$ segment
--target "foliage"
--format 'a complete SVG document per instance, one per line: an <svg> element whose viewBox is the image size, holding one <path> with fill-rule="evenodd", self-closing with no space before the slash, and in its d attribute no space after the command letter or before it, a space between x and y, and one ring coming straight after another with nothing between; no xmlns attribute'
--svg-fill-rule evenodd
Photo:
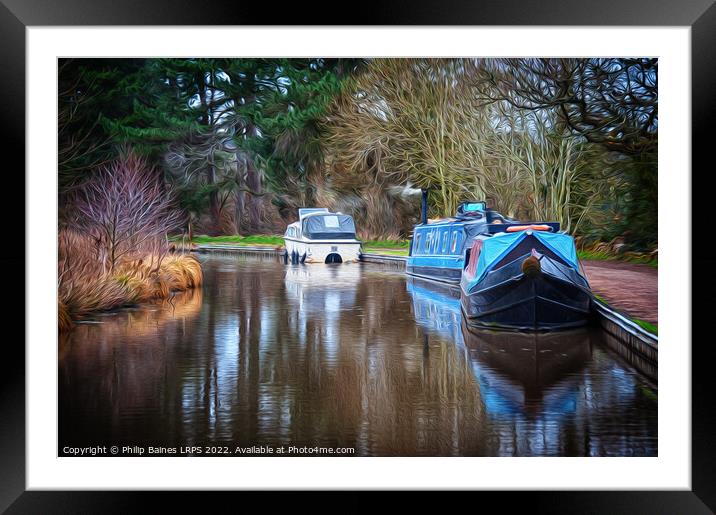
<svg viewBox="0 0 716 515"><path fill-rule="evenodd" d="M352 175L352 183L375 184L383 187L406 183L419 188L431 189L432 214L444 215L453 214L460 200L466 197L484 198L485 184L478 172L484 156L480 143L485 125L485 113L476 109L464 77L465 71L460 60L442 60L382 59L371 62L365 72L356 77L338 98L326 122L333 173L342 173L344 183Z"/></svg>
<svg viewBox="0 0 716 515"><path fill-rule="evenodd" d="M69 328L63 315L81 316L93 311L116 308L128 299L124 286L113 280L111 276L102 270L101 262L97 258L96 247L91 237L78 231L64 229L59 232L58 243L58 293L60 304L60 322L65 330Z"/></svg>
<svg viewBox="0 0 716 515"><path fill-rule="evenodd" d="M326 175L339 174L338 187L361 189L366 198L370 192L363 184L374 184L384 191L401 183L430 190L431 216L451 216L460 201L468 198L487 199L489 203L509 216L559 221L564 229L573 232L583 226L593 227L599 224L597 214L610 212L604 201L620 187L619 176L602 164L607 152L572 133L561 123L558 110L552 107L525 109L495 98L484 98L481 88L489 81L490 71L481 60L469 59L383 59L374 61L345 87L326 120L327 144L331 166ZM602 231L609 220L602 220Z"/></svg>
<svg viewBox="0 0 716 515"><path fill-rule="evenodd" d="M658 268L658 260L653 258L649 254L639 255L615 255L611 253L601 252L597 252L586 250L580 250L577 252L579 260L596 260L619 261L624 261L639 264L647 265L651 267Z"/></svg>
<svg viewBox="0 0 716 515"><path fill-rule="evenodd" d="M657 232L658 60L647 58L529 59L400 59L164 58L160 59L73 59L60 61L59 92L59 163L62 223L73 216L76 193L128 145L162 176L184 213L188 235L201 231L211 235L277 233L296 217L297 207L319 205L354 215L361 238L399 239L408 235L419 214L419 188L429 188L431 217L452 215L459 201L470 198L484 199L509 217L558 220L564 228L592 242L623 236L631 250L650 250L657 245Z"/></svg>
<svg viewBox="0 0 716 515"><path fill-rule="evenodd" d="M559 118L561 128L596 145L614 156L605 167L614 170L623 181L626 192L620 211L623 216L614 226L617 233L626 232L628 243L636 249L645 249L657 244L657 181L658 119L658 60L653 58L545 59L485 59L483 79L477 83L480 98L487 102L498 102L525 111L554 110Z"/></svg>
<svg viewBox="0 0 716 515"><path fill-rule="evenodd" d="M105 129L103 122L107 116L121 116L133 108L125 87L125 78L140 69L143 61L135 59L110 60L102 59L61 59L59 63L58 76L58 173L60 193L70 190L80 184L91 174L92 170L107 163L117 155L112 143L112 137Z"/></svg>

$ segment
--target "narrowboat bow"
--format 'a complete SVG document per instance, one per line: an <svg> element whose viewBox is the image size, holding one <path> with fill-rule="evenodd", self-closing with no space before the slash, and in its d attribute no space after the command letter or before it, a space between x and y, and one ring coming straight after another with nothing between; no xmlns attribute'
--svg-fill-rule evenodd
<svg viewBox="0 0 716 515"><path fill-rule="evenodd" d="M466 254L467 263L460 282L462 307L468 324L477 326L498 327L526 330L543 330L569 328L586 324L590 317L592 297L587 280L583 273L578 260L573 239L569 234L548 232L539 226L527 225L510 232L506 231L486 237L477 237Z"/></svg>

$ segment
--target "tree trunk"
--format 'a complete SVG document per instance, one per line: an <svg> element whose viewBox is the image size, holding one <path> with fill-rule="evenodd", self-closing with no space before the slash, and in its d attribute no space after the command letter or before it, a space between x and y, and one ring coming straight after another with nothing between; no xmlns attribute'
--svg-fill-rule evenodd
<svg viewBox="0 0 716 515"><path fill-rule="evenodd" d="M249 197L248 213L249 215L249 230L253 235L260 230L261 198L253 195ZM255 166L252 160L248 159L246 164L247 166L246 182L249 190L257 193L261 193L261 186L262 188L260 173Z"/></svg>
<svg viewBox="0 0 716 515"><path fill-rule="evenodd" d="M236 153L236 183L237 187L234 193L234 221L236 233L241 235L242 229L242 224L245 206L245 193L244 189L246 188L245 178L246 166L246 157L241 155L240 153Z"/></svg>
<svg viewBox="0 0 716 515"><path fill-rule="evenodd" d="M221 217L219 199L219 194L217 190L212 190L209 194L209 211L211 219L212 230L215 236L221 234ZM209 163L207 170L207 181L209 185L214 185L216 178L215 168L213 163Z"/></svg>

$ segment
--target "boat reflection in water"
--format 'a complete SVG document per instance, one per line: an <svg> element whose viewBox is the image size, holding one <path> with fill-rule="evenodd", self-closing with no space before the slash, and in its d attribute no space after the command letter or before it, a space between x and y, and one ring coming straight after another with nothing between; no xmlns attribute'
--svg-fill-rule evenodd
<svg viewBox="0 0 716 515"><path fill-rule="evenodd" d="M459 297L451 288L428 281L416 280L408 282L416 321L424 331L426 348L431 337L452 338L456 346L463 349L479 391L487 441L485 445L490 455L650 455L656 451L642 442L639 433L656 430L656 411L650 421L637 420L637 412L656 400L655 386L639 375L633 366L623 361L603 343L603 335L595 328L584 327L567 331L535 333L478 329L466 323L461 311ZM628 432L620 438L614 437L626 428Z"/></svg>
<svg viewBox="0 0 716 515"><path fill-rule="evenodd" d="M358 286L361 278L359 265L347 264L346 266L328 265L320 265L309 267L297 265L287 266L284 281L288 300L295 307L302 311L313 313L322 311L333 312L352 307L355 303Z"/></svg>
<svg viewBox="0 0 716 515"><path fill-rule="evenodd" d="M408 290L412 297L414 315L417 323L426 330L425 337L430 333L450 338L457 344L464 347L479 386L486 414L495 417L507 414L536 414L544 410L554 414L560 414L573 411L576 405L577 388L550 388L569 375L578 373L591 358L592 329L584 328L564 332L530 333L476 329L465 322L461 312L459 293L454 288L418 279L410 279L408 283Z"/></svg>
<svg viewBox="0 0 716 515"><path fill-rule="evenodd" d="M461 315L460 297L457 288L417 278L410 277L406 278L407 290L412 297L413 311L416 323L426 330L440 335L444 337L449 337L458 342L462 341Z"/></svg>
<svg viewBox="0 0 716 515"><path fill-rule="evenodd" d="M341 266L334 264L316 264L312 266L294 265L287 266L284 281L287 302L290 307L288 323L298 337L299 344L304 348L307 340L307 332L309 324L315 324L315 319L320 318L321 342L331 363L337 359L340 336L341 312L350 310L355 306L358 287L361 278L359 265L349 264Z"/></svg>
<svg viewBox="0 0 716 515"><path fill-rule="evenodd" d="M560 385L560 381L569 381L571 376L577 379L579 373L591 358L591 330L585 328L564 332L536 334L515 332L503 333L487 330L476 330L464 323L463 332L488 415L498 416L522 413L533 416L545 412L558 416L573 413L576 408L579 389Z"/></svg>

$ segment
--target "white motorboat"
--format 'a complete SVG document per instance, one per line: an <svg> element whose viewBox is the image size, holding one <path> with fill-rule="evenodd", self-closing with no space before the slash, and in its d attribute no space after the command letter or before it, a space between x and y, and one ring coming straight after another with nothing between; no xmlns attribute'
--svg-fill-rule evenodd
<svg viewBox="0 0 716 515"><path fill-rule="evenodd" d="M338 212L334 213L325 208L300 208L299 213L299 220L289 225L284 236L286 253L286 260L295 263L343 263L356 262L360 259L361 242L356 239L354 220L351 216Z"/></svg>

